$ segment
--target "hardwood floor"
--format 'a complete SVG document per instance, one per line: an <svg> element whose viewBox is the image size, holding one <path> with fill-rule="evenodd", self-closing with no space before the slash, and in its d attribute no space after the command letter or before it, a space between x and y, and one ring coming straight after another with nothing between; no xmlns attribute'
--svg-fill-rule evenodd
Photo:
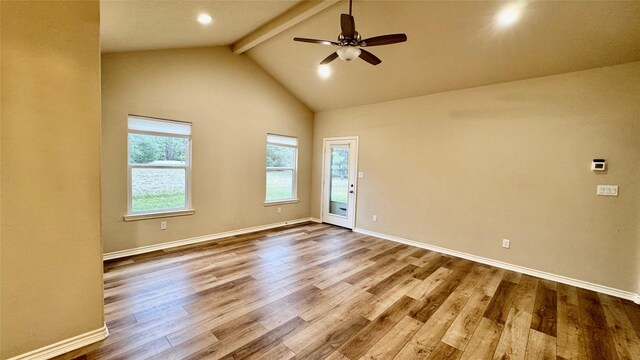
<svg viewBox="0 0 640 360"><path fill-rule="evenodd" d="M640 359L640 307L628 301L569 286L355 233L329 225L310 223L105 262L105 309L110 335L106 340L64 355L58 359L293 359Z"/></svg>

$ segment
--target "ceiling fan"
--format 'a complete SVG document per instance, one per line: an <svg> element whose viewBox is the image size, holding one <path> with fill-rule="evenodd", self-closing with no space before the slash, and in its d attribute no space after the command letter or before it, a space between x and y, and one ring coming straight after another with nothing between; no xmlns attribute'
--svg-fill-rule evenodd
<svg viewBox="0 0 640 360"><path fill-rule="evenodd" d="M337 51L331 54L323 60L320 64L325 65L330 63L338 57L345 61L350 61L358 57L367 62L373 65L378 65L383 61L368 51L360 48L365 47L388 45L403 42L407 40L407 36L402 33L377 36L369 38L362 39L360 34L355 30L355 22L352 13L352 0L349 0L349 14L341 14L340 20L341 28L341 32L338 37L337 41L322 40L294 37L294 41L341 47Z"/></svg>

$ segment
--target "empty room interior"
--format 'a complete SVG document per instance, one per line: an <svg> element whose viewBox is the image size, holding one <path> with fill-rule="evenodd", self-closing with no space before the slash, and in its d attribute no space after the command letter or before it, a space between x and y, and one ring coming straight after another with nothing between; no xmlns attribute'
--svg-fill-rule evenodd
<svg viewBox="0 0 640 360"><path fill-rule="evenodd" d="M640 359L640 1L431 1L387 0L36 1L0 0L0 359L322 359L345 360L368 359Z"/></svg>

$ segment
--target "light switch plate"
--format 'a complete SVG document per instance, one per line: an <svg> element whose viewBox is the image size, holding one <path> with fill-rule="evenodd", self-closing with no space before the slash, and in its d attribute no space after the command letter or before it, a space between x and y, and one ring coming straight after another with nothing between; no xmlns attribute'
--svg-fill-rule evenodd
<svg viewBox="0 0 640 360"><path fill-rule="evenodd" d="M362 178L360 179L364 178L364 172L358 172L358 178Z"/></svg>
<svg viewBox="0 0 640 360"><path fill-rule="evenodd" d="M618 186L616 185L597 185L597 195L600 196L618 196Z"/></svg>

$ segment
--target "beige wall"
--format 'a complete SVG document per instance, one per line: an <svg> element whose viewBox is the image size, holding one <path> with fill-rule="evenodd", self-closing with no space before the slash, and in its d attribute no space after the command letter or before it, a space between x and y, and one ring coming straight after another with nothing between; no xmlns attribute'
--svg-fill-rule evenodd
<svg viewBox="0 0 640 360"><path fill-rule="evenodd" d="M247 57L233 55L227 47L104 54L102 59L103 101L103 224L104 252L111 252L204 235L308 217L310 209L310 171L313 115L307 108ZM160 219L123 222L127 207L127 114L133 114L193 122L193 206L196 211L195 215L166 218L168 229L160 231ZM276 207L264 207L265 184L266 137L268 132L300 137L299 156L298 203L282 206L282 213L278 215Z"/></svg>
<svg viewBox="0 0 640 360"><path fill-rule="evenodd" d="M0 276L1 290L2 343L1 358L12 357L102 327L103 323L100 223L100 133L99 7L97 1L75 2L1 2L1 61L2 83L0 100L2 109L1 138L1 233L2 246Z"/></svg>
<svg viewBox="0 0 640 360"><path fill-rule="evenodd" d="M356 227L414 240L633 292L638 290L638 255L640 235L640 62L623 65L351 108L317 113L315 118L312 199L312 216L319 216L322 141L325 137L359 135L359 170L366 174L359 184ZM595 197L596 184L615 184L620 186L620 197ZM610 170L605 174L595 174L588 169L592 158L607 158ZM511 239L511 250L501 249L502 238ZM372 214L378 215L378 222L372 222Z"/></svg>
<svg viewBox="0 0 640 360"><path fill-rule="evenodd" d="M2 291L2 278L1 274L2 266L2 213L1 209L2 199L2 165L1 167L2 150L1 141L0 143L0 360L2 357ZM2 103L1 99L2 89L2 58L1 54L2 46L2 0L0 0L0 142L2 138Z"/></svg>

